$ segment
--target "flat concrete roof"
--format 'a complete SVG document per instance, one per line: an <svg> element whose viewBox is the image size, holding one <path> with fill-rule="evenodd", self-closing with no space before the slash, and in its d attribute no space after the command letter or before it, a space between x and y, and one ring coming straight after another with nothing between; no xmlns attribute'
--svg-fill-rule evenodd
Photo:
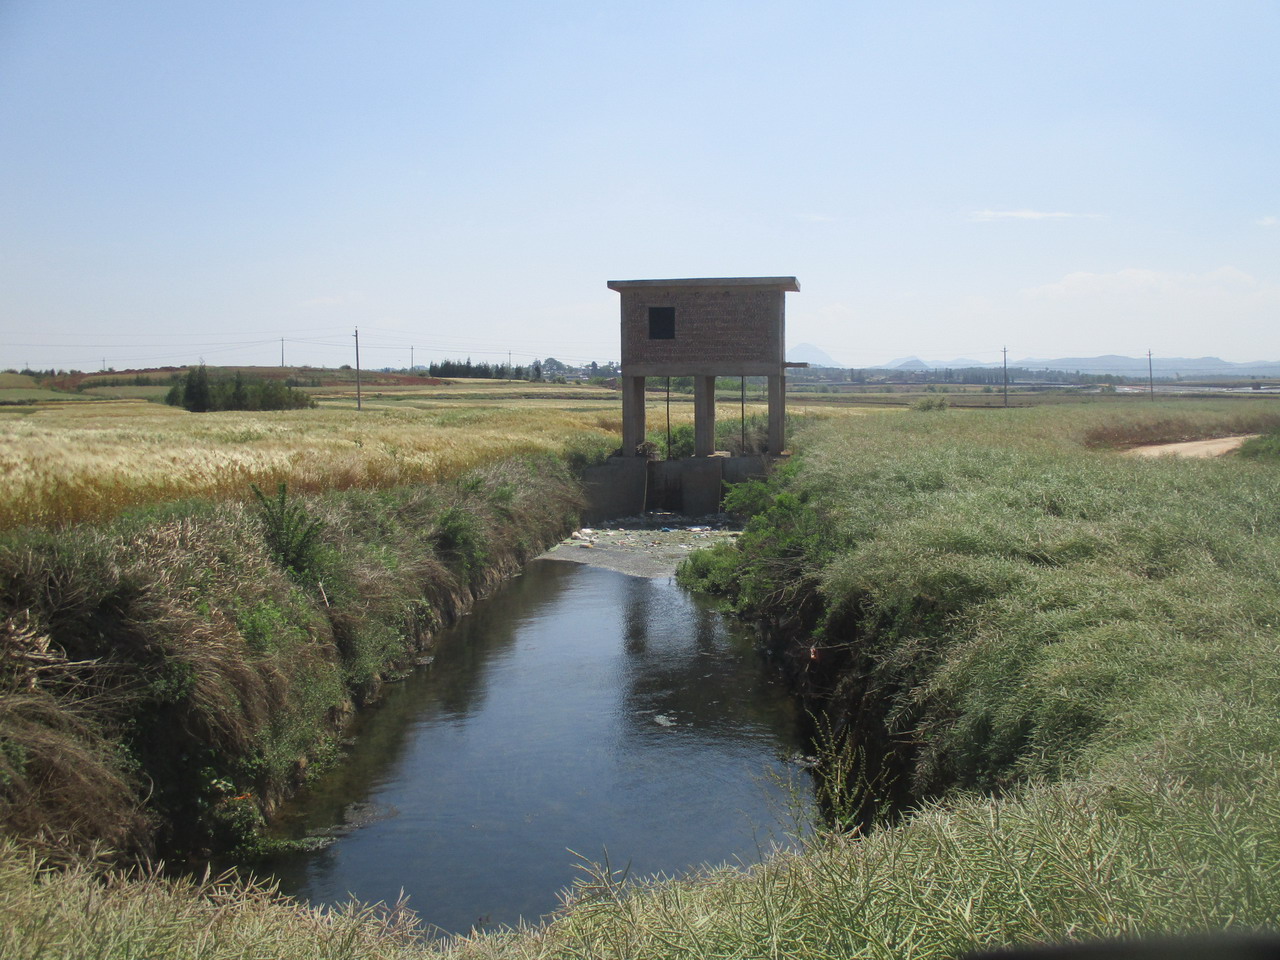
<svg viewBox="0 0 1280 960"><path fill-rule="evenodd" d="M653 287L759 287L778 289L789 292L799 292L800 288L796 277L737 277L735 278L692 278L670 279L616 280L606 282L608 288L617 291L634 288Z"/></svg>

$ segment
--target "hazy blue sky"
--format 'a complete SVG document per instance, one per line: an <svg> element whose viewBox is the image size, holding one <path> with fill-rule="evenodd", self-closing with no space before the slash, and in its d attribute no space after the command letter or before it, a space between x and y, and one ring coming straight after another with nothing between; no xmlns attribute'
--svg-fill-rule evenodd
<svg viewBox="0 0 1280 960"><path fill-rule="evenodd" d="M795 274L803 291L788 296L788 342L813 342L850 366L915 354L927 359L1072 356L1114 353L1280 360L1280 4L1273 0L1001 2L544 2L0 0L0 367L279 362L282 336L288 363L351 363L353 327L360 326L363 365L400 365L445 356L616 359L618 305L607 279Z"/></svg>

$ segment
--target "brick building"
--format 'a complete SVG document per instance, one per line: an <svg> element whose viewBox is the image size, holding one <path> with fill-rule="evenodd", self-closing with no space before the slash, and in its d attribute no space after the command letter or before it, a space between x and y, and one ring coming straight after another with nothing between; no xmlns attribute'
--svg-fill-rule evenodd
<svg viewBox="0 0 1280 960"><path fill-rule="evenodd" d="M652 376L693 376L695 393L695 457L706 457L714 453L715 421L715 382L717 376L763 376L768 378L769 417L768 452L776 455L783 451L785 415L785 293L800 291L795 277L753 277L610 281L607 286L621 294L621 368L623 391L623 455L634 456L645 435L645 378Z"/></svg>

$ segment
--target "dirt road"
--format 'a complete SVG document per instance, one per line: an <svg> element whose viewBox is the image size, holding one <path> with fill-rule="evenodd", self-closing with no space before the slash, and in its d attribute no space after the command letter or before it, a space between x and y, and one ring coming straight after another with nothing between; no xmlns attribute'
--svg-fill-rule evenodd
<svg viewBox="0 0 1280 960"><path fill-rule="evenodd" d="M1213 457L1222 455L1238 449L1245 441L1258 435L1256 434L1246 435L1185 442L1137 447L1125 452L1129 455L1134 456L1151 457L1168 455L1186 457Z"/></svg>

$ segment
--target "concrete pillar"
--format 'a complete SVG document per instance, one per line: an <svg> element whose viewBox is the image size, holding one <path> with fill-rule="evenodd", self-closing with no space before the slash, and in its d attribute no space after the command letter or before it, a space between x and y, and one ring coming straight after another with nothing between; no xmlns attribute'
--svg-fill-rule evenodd
<svg viewBox="0 0 1280 960"><path fill-rule="evenodd" d="M622 381L622 408L623 428L622 455L627 457L636 456L636 448L645 440L645 376L623 376Z"/></svg>
<svg viewBox="0 0 1280 960"><path fill-rule="evenodd" d="M694 376L695 457L710 457L715 451L715 390L716 376Z"/></svg>
<svg viewBox="0 0 1280 960"><path fill-rule="evenodd" d="M781 374L768 376L768 454L777 455L783 453L785 441L785 375Z"/></svg>

